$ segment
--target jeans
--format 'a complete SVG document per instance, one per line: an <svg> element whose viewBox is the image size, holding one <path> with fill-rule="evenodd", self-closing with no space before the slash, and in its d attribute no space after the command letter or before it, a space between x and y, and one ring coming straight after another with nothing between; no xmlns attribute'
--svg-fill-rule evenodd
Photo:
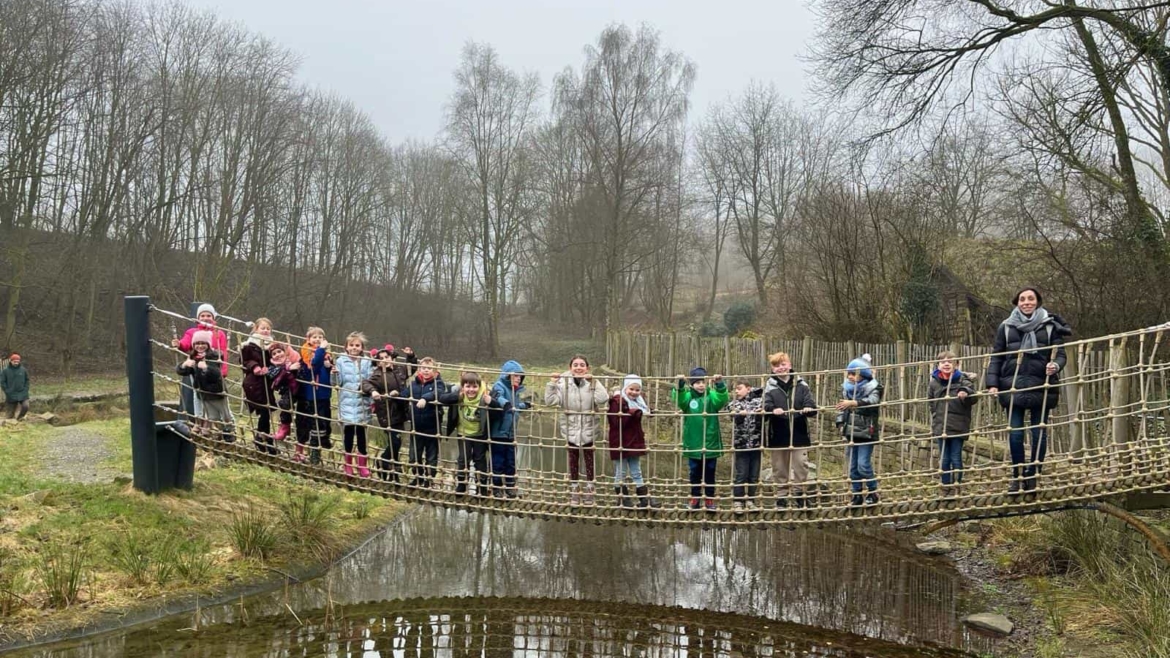
<svg viewBox="0 0 1170 658"><path fill-rule="evenodd" d="M1049 411L1042 406L1027 408L1012 406L1009 415L1009 444L1014 476L1018 476L1018 466L1028 462L1033 465L1027 469L1035 468L1039 472L1040 465L1044 460L1046 452L1047 436L1046 428L1038 426L1042 423L1047 423ZM1025 460L1024 444L1025 434L1024 424L1026 412L1030 414L1029 424L1032 437L1030 459Z"/></svg>
<svg viewBox="0 0 1170 658"><path fill-rule="evenodd" d="M710 457L696 459L689 457L689 479L691 486L691 498L698 498L704 495L704 489L707 498L714 499L716 495L715 483L717 458ZM705 488L699 485L706 484Z"/></svg>
<svg viewBox="0 0 1170 658"><path fill-rule="evenodd" d="M502 486L513 489L516 485L516 463L515 459L516 451L516 446L513 439L507 438L495 437L490 440L489 449L491 457L491 466L493 486L498 488Z"/></svg>
<svg viewBox="0 0 1170 658"><path fill-rule="evenodd" d="M963 466L962 455L964 438L941 438L937 440L940 451L941 484L948 485L961 483Z"/></svg>
<svg viewBox="0 0 1170 658"><path fill-rule="evenodd" d="M762 453L761 449L751 449L734 452L734 461L733 497L742 499L746 495L752 497L757 495L761 469Z"/></svg>
<svg viewBox="0 0 1170 658"><path fill-rule="evenodd" d="M640 462L641 456L634 456L632 457L624 457L614 462L614 477L615 485L622 485L627 475L637 488L645 485Z"/></svg>
<svg viewBox="0 0 1170 658"><path fill-rule="evenodd" d="M851 482L851 488L854 493L860 493L864 483L870 492L877 490L878 484L872 464L873 443L856 443L849 446L849 474Z"/></svg>

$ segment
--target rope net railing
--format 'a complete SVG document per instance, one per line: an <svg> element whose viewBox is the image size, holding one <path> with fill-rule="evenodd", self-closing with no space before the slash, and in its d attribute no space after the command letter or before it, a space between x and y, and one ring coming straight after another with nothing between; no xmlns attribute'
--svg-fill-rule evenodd
<svg viewBox="0 0 1170 658"><path fill-rule="evenodd" d="M627 373L613 373L602 366L557 372L515 372L518 363L491 369L419 359L417 355L372 353L366 344L310 346L305 338L273 330L270 343L251 337L253 326L220 315L213 343L227 342L227 353L200 366L180 337L179 327L198 326L196 318L158 308L151 309L156 389L193 397L186 437L203 450L325 483L398 499L484 512L596 522L794 526L798 525L993 517L1082 506L1096 499L1165 488L1170 482L1168 358L1162 325L1030 350L948 357L959 374L940 379L937 359L898 363L855 363L858 382L847 388L846 362L838 369L801 372L796 362L788 379L769 373L726 375L685 372L673 377L640 377L641 397L629 395ZM1061 364L1056 374L990 394L982 375L996 356L1025 369L1031 359ZM208 367L222 373L220 391L201 390ZM478 375L479 387L460 385L464 371Z"/></svg>

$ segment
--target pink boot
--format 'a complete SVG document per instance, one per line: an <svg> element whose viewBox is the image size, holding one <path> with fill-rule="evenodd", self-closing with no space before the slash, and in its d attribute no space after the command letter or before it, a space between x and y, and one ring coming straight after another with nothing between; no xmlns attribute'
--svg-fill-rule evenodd
<svg viewBox="0 0 1170 658"><path fill-rule="evenodd" d="M346 476L351 477L354 475L353 467L352 464L353 460L353 456L347 453L344 457L344 472Z"/></svg>
<svg viewBox="0 0 1170 658"><path fill-rule="evenodd" d="M364 455L358 455L357 458L358 471L361 478L370 478L370 471L367 465L367 457Z"/></svg>
<svg viewBox="0 0 1170 658"><path fill-rule="evenodd" d="M294 462L304 462L305 458L304 451L304 445L298 443L296 446L295 453L293 457Z"/></svg>
<svg viewBox="0 0 1170 658"><path fill-rule="evenodd" d="M277 431L273 437L276 441L282 441L286 439L289 435L291 430L290 424L285 423L280 425Z"/></svg>

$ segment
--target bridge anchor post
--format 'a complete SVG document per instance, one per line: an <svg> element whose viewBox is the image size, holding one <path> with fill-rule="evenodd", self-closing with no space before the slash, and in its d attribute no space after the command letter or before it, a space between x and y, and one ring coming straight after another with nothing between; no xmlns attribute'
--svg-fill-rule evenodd
<svg viewBox="0 0 1170 658"><path fill-rule="evenodd" d="M150 301L148 296L125 296L124 305L127 356L126 361L129 395L131 443L134 488L151 495L173 488L191 489L193 485L195 448L182 434L174 421L156 422L153 374L153 363L149 324Z"/></svg>

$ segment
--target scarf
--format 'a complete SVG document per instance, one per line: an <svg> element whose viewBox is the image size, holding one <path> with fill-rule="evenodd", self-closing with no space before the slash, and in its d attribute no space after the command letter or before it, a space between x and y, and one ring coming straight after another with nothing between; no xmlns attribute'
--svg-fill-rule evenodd
<svg viewBox="0 0 1170 658"><path fill-rule="evenodd" d="M1016 306L1004 323L1009 327L1015 328L1021 335L1020 350L1033 350L1037 348L1036 331L1050 321L1050 314L1042 307L1037 307L1029 318Z"/></svg>
<svg viewBox="0 0 1170 658"><path fill-rule="evenodd" d="M640 395L635 398L630 397L625 393L629 386L634 385L642 386L642 381L637 375L629 375L624 379L621 394L623 399L631 410L636 409L640 410L645 414L649 414L650 410L642 395Z"/></svg>
<svg viewBox="0 0 1170 658"><path fill-rule="evenodd" d="M955 368L950 376L949 381L957 381L960 380L963 374L958 368ZM945 382L949 380L943 378L940 370L936 368L932 373L935 378Z"/></svg>
<svg viewBox="0 0 1170 658"><path fill-rule="evenodd" d="M876 387L876 380L870 379L863 379L855 383L847 380L843 381L842 389L844 398L849 400L862 398Z"/></svg>
<svg viewBox="0 0 1170 658"><path fill-rule="evenodd" d="M257 345L262 349L266 350L275 342L271 336L265 336L257 333L250 336L246 342Z"/></svg>

